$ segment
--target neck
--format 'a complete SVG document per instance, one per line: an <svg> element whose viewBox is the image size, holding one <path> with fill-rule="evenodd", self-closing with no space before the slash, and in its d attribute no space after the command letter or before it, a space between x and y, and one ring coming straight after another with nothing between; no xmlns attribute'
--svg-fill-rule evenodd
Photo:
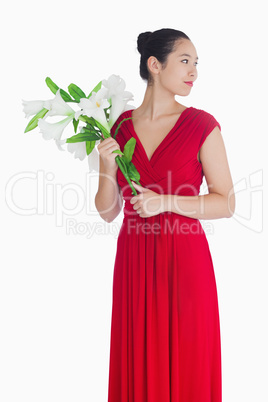
<svg viewBox="0 0 268 402"><path fill-rule="evenodd" d="M165 90L161 87L156 83L152 86L147 85L147 86L143 101L139 108L139 113L151 120L155 120L163 115L167 115L179 113L183 107L183 105L180 105L175 99L175 95L170 92Z"/></svg>

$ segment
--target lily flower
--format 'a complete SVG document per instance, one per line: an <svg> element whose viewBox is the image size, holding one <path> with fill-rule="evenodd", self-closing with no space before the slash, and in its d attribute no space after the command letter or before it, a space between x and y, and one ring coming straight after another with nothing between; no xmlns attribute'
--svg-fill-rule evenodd
<svg viewBox="0 0 268 402"><path fill-rule="evenodd" d="M133 94L130 92L125 90L126 85L124 80L118 75L113 74L107 79L109 80L102 80L102 83L104 87L108 89L107 99L111 99L114 96L119 95L123 97L123 99L133 100Z"/></svg>
<svg viewBox="0 0 268 402"><path fill-rule="evenodd" d="M131 92L125 90L126 85L124 80L120 76L112 74L107 80L103 80L102 82L104 86L108 89L107 99L111 100L112 105L110 109L109 120L109 128L111 129L114 124L120 115L127 110L133 108L126 104L131 100L134 100L133 95Z"/></svg>
<svg viewBox="0 0 268 402"><path fill-rule="evenodd" d="M92 151L88 156L88 162L89 172L99 172L99 153L97 150L97 146L100 142L102 140L97 140L94 147Z"/></svg>
<svg viewBox="0 0 268 402"><path fill-rule="evenodd" d="M79 159L82 160L87 156L86 149L86 143L84 142L78 142L76 143L68 143L67 146L67 150L72 153L74 153L74 157Z"/></svg>
<svg viewBox="0 0 268 402"><path fill-rule="evenodd" d="M133 106L127 104L128 100L129 99L124 99L119 95L115 96L112 96L112 105L110 109L109 120L108 124L110 130L120 115L124 112L128 110L133 109Z"/></svg>
<svg viewBox="0 0 268 402"><path fill-rule="evenodd" d="M74 153L74 157L79 159L82 160L87 156L86 150L86 146L85 142L78 142L76 143L68 143L67 146L67 150L72 153ZM88 160L89 172L99 172L99 153L97 150L97 146L100 142L100 140L97 140L93 149L89 155L88 156Z"/></svg>
<svg viewBox="0 0 268 402"><path fill-rule="evenodd" d="M85 115L89 117L93 117L96 120L105 128L109 131L109 126L107 122L106 117L104 109L111 107L107 99L107 89L101 88L97 93L93 92L89 99L87 98L81 98L78 106L82 109L74 113L76 121L80 115Z"/></svg>
<svg viewBox="0 0 268 402"><path fill-rule="evenodd" d="M55 139L56 140L60 140L63 132L66 127L73 119L73 115L71 115L60 121L56 123L49 123L43 119L38 119L38 126L45 140Z"/></svg>
<svg viewBox="0 0 268 402"><path fill-rule="evenodd" d="M64 116L69 116L73 115L74 117L75 112L62 98L60 94L60 89L58 89L54 99L46 100L47 101L40 100L28 101L22 100L23 108L23 112L25 113L25 117L27 118L33 115L35 115L39 112L44 108L48 109L50 111L45 115L44 120L48 116L53 116L57 115Z"/></svg>
<svg viewBox="0 0 268 402"><path fill-rule="evenodd" d="M36 100L32 101L28 101L22 100L23 110L23 111L25 114L25 118L29 118L30 116L35 115L43 109L43 108L50 109L50 101Z"/></svg>
<svg viewBox="0 0 268 402"><path fill-rule="evenodd" d="M57 115L62 116L70 116L74 117L75 112L62 98L60 94L60 89L57 90L57 91L54 99L46 102L49 102L49 111L46 116L53 116Z"/></svg>

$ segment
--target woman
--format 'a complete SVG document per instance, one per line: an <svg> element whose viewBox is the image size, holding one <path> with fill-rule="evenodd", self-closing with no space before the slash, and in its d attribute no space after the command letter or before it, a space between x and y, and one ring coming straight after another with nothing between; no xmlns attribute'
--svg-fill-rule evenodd
<svg viewBox="0 0 268 402"><path fill-rule="evenodd" d="M220 327L217 292L213 265L206 237L199 220L231 217L235 207L233 186L219 124L211 114L199 109L182 105L174 99L175 95L188 96L197 78L197 52L189 37L179 30L162 29L157 31L141 33L138 38L138 49L141 54L140 76L148 82L143 102L137 109L124 111L112 128L112 134L123 119L133 117L122 123L116 137L106 139L98 145L100 156L100 172L99 187L95 201L99 214L110 223L119 213L125 200L124 217L117 242L117 249L114 267L108 402L222 402ZM115 160L117 148L123 151L125 143L132 137L137 140L132 160L140 174L140 186L133 182L138 194L134 196ZM210 194L198 195L204 175Z"/></svg>

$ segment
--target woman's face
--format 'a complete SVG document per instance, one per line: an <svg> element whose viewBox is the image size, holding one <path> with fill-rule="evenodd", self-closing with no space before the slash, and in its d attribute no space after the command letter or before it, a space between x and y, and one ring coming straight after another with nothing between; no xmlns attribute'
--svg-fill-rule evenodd
<svg viewBox="0 0 268 402"><path fill-rule="evenodd" d="M186 84L185 82L193 82L197 79L198 75L197 70L197 62L198 58L195 47L190 40L185 39L177 41L175 45L173 52L168 55L166 67L164 69L160 65L160 70L157 76L155 77L157 81L162 87L170 92L175 95L185 96L189 95L192 87Z"/></svg>

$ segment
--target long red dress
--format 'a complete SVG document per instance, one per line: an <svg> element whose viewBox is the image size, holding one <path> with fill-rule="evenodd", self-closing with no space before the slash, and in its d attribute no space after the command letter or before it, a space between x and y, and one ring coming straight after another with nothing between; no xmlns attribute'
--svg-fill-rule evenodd
<svg viewBox="0 0 268 402"><path fill-rule="evenodd" d="M119 168L117 174L118 183L122 190L124 199L124 217L117 241L117 248L114 266L110 348L108 402L222 402L220 326L216 283L213 265L207 239L199 220L187 217L171 212L165 212L146 218L141 218L130 203L133 193ZM198 152L206 138L216 126L221 127L212 115L200 109L189 107L182 112L175 125L159 145L149 160L142 144L134 130L132 119L123 122L115 138L123 152L125 143L133 136L137 141L132 160L140 174L140 184L158 193L193 196L199 194L203 176L202 165L197 158ZM132 116L132 110L122 113L112 129L112 135L122 119Z"/></svg>

